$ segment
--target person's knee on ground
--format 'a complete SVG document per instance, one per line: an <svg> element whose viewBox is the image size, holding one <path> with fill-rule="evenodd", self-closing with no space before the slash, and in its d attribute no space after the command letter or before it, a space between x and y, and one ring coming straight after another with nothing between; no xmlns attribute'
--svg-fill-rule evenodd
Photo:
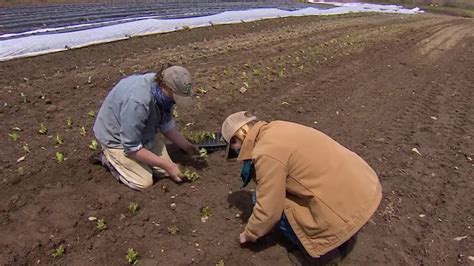
<svg viewBox="0 0 474 266"><path fill-rule="evenodd" d="M153 178L152 177L148 178L142 179L142 181L138 183L136 182L130 182L126 183L122 182L123 183L129 187L133 189L138 191L142 191L152 186L153 184Z"/></svg>
<svg viewBox="0 0 474 266"><path fill-rule="evenodd" d="M129 158L125 155L121 149L111 149L103 148L103 152L102 159L103 165L107 167L115 178L119 181L132 189L140 191L152 186L153 184L153 171L149 166Z"/></svg>

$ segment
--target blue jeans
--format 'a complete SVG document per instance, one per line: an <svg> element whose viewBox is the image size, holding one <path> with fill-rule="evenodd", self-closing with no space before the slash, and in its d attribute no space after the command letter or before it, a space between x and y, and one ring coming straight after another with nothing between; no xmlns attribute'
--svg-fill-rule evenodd
<svg viewBox="0 0 474 266"><path fill-rule="evenodd" d="M286 217L284 213L283 213L279 221L276 226L276 227L291 243L294 247L297 247L303 249L301 250L305 250L303 246L294 232ZM256 203L256 195L255 191L252 195L252 201L255 206Z"/></svg>

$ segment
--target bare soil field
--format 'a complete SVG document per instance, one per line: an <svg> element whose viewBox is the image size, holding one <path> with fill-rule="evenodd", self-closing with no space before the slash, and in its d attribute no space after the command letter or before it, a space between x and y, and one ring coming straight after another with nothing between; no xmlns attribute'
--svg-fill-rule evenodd
<svg viewBox="0 0 474 266"><path fill-rule="evenodd" d="M0 62L0 142L3 148L0 157L0 265L58 264L63 265L125 265L127 250L131 247L139 253L139 264L146 265L223 265L291 265L284 239L274 234L247 248L240 248L237 238L251 212L250 189L240 190L239 162L226 163L221 152L210 153L207 165L195 164L178 151L172 152L175 161L198 172L201 178L192 183L177 184L165 178L144 192L135 192L120 184L102 167L90 163L93 117L107 93L120 78L129 74L157 69L164 61L185 65L195 76L195 87L200 89L198 103L193 110L178 110L178 124L191 130L219 131L223 119L232 112L248 109L264 120L289 120L319 129L362 156L378 173L384 189L384 198L377 212L360 233L355 249L342 261L342 265L472 265L474 253L473 227L474 119L474 20L456 17L428 15L365 15L289 18L196 29L144 37L30 58ZM89 217L104 219L108 227L101 232ZM205 223L201 221L201 207L210 207L212 214ZM128 207L131 202L139 203L139 211L130 214ZM66 251L55 259L52 254L61 244ZM59 164L56 160L56 151L64 154L65 160ZM38 133L41 122L47 129L46 135ZM239 89L248 85L247 92L241 93ZM58 145L58 134L64 143Z"/></svg>

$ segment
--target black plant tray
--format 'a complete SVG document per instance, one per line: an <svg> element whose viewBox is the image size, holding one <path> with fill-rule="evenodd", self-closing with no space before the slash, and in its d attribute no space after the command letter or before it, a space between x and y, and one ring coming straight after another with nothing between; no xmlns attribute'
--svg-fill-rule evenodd
<svg viewBox="0 0 474 266"><path fill-rule="evenodd" d="M227 145L221 134L222 133L214 133L215 137L215 140L211 137L207 137L202 141L201 142L196 144L197 145L199 149L204 148L209 152L207 153L221 150L225 150Z"/></svg>

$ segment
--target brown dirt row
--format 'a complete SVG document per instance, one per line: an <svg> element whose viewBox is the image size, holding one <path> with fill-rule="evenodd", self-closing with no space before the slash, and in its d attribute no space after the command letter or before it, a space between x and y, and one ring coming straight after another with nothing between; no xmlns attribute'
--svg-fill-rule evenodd
<svg viewBox="0 0 474 266"><path fill-rule="evenodd" d="M143 264L212 264L222 260L227 264L274 265L289 265L285 243L279 236L272 235L249 249L241 249L235 240L251 212L250 191L239 190L239 163L225 163L221 153L210 154L208 166L191 164L178 152L174 153L176 160L198 172L202 178L197 183L178 185L163 179L143 193L134 192L119 184L102 168L88 163L93 118L86 113L97 110L108 91L123 75L155 69L163 62L183 64L194 73L196 86L208 92L199 94L198 106L192 111L178 110L180 126L193 122L190 130L218 131L223 118L234 111L249 109L265 120L285 119L315 127L325 132L366 159L380 176L384 190L384 199L378 211L361 233L356 247L342 264L468 264L473 248L472 231L473 121L473 20L445 16L348 15L344 16L290 18L204 28L138 38L42 56L9 61L0 63L0 132L2 145L0 187L0 231L4 237L0 241L0 264L56 263L61 264L124 264L127 248L138 250ZM108 228L103 232L98 232L90 216L105 218ZM199 209L205 206L211 207L212 215L206 223L201 222ZM62 244L66 247L66 254L58 260L51 257L52 250ZM128 214L127 205L137 201L141 208L136 215ZM22 128L15 143L7 137L14 127ZM54 159L56 150L63 152L68 160L59 164ZM37 132L40 122L48 126L48 134L42 135ZM244 95L237 91L245 82L251 87ZM54 140L58 132L66 143L57 146ZM177 235L169 235L167 227L178 226ZM87 130L86 137L78 134L82 125ZM169 208L171 202L177 202L176 211ZM162 192L162 185L169 185L169 192ZM468 236L460 242L452 239L460 236ZM32 152L26 153L22 147L27 144ZM72 117L72 129L65 121Z"/></svg>

